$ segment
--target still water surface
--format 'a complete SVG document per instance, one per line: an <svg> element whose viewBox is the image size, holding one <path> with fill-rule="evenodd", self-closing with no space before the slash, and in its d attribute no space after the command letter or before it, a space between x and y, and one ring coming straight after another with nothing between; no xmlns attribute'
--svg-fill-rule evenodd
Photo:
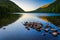
<svg viewBox="0 0 60 40"><path fill-rule="evenodd" d="M59 35L56 37L52 36L51 34L47 33L42 30L43 31L39 32L34 29L29 28L31 29L29 30L27 30L23 24L25 24L23 23L27 21L28 22L40 22L44 25L43 28L48 22L50 26L58 30L57 26L55 26L55 25L51 23L41 19L42 18L37 17L43 15L43 16L47 16L49 15L47 14L40 14L42 15L38 14L25 14L27 13L23 14L22 15L19 19L18 18L16 22L15 20L15 22L10 24L6 26L3 26L7 29L3 30L1 27L0 32L0 39L3 40L60 40L60 35ZM57 16L54 14L52 15L51 13L49 16L54 16L54 15ZM46 33L46 35L44 37L43 34ZM56 14L59 16L60 16L60 15ZM47 37L48 37L48 38L47 39Z"/></svg>

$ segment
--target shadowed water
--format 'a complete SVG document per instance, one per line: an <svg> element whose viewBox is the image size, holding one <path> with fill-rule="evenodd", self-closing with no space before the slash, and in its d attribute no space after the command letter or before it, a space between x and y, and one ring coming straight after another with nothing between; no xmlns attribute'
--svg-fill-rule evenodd
<svg viewBox="0 0 60 40"><path fill-rule="evenodd" d="M49 25L57 30L58 30L58 27L52 23L50 22L46 22L48 21L43 20L40 18L39 18L37 14L23 14L18 20L13 23L3 27L7 28L4 30L1 28L0 31L0 39L3 40L60 40L60 35L59 35L56 37L52 36L51 34L47 33L42 30L43 31L39 32L34 29L30 28L29 32L26 28L25 30L25 28L24 24L23 26L24 22L28 21L26 22L36 22L40 23L40 21L43 25L44 28L46 24L49 23ZM46 35L44 37L44 32ZM40 14L39 13L39 15L40 15ZM46 16L46 15L45 14L45 16ZM48 38L47 39L47 37L48 37Z"/></svg>

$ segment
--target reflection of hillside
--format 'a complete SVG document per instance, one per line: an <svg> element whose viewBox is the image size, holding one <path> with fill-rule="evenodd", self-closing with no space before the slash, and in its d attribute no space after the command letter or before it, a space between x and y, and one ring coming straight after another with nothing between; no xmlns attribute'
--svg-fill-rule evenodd
<svg viewBox="0 0 60 40"><path fill-rule="evenodd" d="M3 26L5 26L12 23L18 19L20 16L21 18L21 13L20 15L18 14L3 14L5 15L1 14L0 15L0 28Z"/></svg>
<svg viewBox="0 0 60 40"><path fill-rule="evenodd" d="M45 16L43 17L39 17L41 18L44 20L46 20L56 25L57 26L59 26L60 24L60 16L48 16L50 17ZM45 19L43 19L43 18L44 18Z"/></svg>
<svg viewBox="0 0 60 40"><path fill-rule="evenodd" d="M60 16L50 16L52 17L47 17L48 20L54 24L58 26L60 25Z"/></svg>

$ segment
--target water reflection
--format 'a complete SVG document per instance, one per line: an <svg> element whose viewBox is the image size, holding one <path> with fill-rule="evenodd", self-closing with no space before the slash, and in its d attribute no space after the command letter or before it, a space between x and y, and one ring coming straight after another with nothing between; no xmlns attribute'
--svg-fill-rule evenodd
<svg viewBox="0 0 60 40"><path fill-rule="evenodd" d="M59 27L60 27L59 24L60 26L60 16L43 16L38 18L41 18L46 21L48 21Z"/></svg>
<svg viewBox="0 0 60 40"><path fill-rule="evenodd" d="M37 16L60 16L60 14L56 13L12 13L15 14L29 14Z"/></svg>
<svg viewBox="0 0 60 40"><path fill-rule="evenodd" d="M0 14L0 28L7 25L12 23L16 21L21 15L19 14L15 15L17 14Z"/></svg>
<svg viewBox="0 0 60 40"><path fill-rule="evenodd" d="M28 31L23 24L26 22L36 22L44 24L43 25L43 27L45 27L47 23L53 28L57 30L60 29L58 27L52 23L48 21L43 20L43 19L38 17L34 15L28 14L23 14L18 20L13 23L4 27L6 27L6 30L0 29L0 39L9 40L52 40L57 39L55 40L60 40L60 35L59 35L56 37L55 37L48 33L42 30L43 31L39 32L34 29L30 28L30 30ZM16 15L17 15L17 14L16 13ZM54 34L54 33L53 32L53 34ZM47 39L47 37L48 37L48 38ZM60 31L60 30L59 30L59 31Z"/></svg>
<svg viewBox="0 0 60 40"><path fill-rule="evenodd" d="M45 26L47 23L51 26L55 28L56 27L58 26L56 26L49 21L46 21L41 18L35 16L30 14L25 14L18 20L21 20L19 21L23 23L27 21L28 22L38 22L39 24L39 22L43 24ZM27 15L28 15L28 16L27 17Z"/></svg>

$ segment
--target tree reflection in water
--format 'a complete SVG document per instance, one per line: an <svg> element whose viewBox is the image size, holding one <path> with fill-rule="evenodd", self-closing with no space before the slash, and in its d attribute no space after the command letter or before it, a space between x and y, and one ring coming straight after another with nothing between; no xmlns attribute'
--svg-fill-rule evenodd
<svg viewBox="0 0 60 40"><path fill-rule="evenodd" d="M16 21L18 18L22 16L22 14L0 14L0 28L2 28L2 27L12 23ZM4 27L3 29L5 29Z"/></svg>
<svg viewBox="0 0 60 40"><path fill-rule="evenodd" d="M59 27L60 27L60 16L45 16L41 17L38 18L41 18L46 21L48 21Z"/></svg>

